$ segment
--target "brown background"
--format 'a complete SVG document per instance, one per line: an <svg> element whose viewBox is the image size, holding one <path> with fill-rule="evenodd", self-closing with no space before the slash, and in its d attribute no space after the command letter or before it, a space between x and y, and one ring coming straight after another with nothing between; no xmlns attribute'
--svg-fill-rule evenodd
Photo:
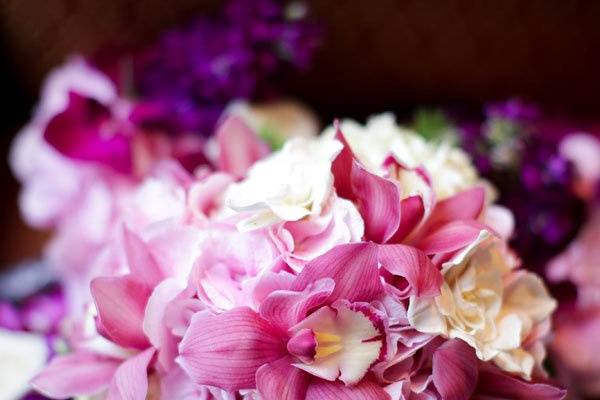
<svg viewBox="0 0 600 400"><path fill-rule="evenodd" d="M325 42L311 71L285 84L289 93L311 104L326 122L335 116L363 117L371 113L384 110L405 111L416 105L454 103L473 105L485 101L517 95L556 108L593 117L600 109L598 97L600 93L600 2L565 0L444 1L424 0L373 0L367 1L316 0L309 2L315 14L328 29ZM16 130L27 120L41 81L48 70L73 52L88 52L109 44L139 45L151 39L162 29L214 8L220 2L203 0L103 0L0 0L0 94L2 101L0 129L2 203L1 218L0 266L38 253L44 235L27 230L18 220L16 205L17 186L10 176L5 162L8 145Z"/></svg>

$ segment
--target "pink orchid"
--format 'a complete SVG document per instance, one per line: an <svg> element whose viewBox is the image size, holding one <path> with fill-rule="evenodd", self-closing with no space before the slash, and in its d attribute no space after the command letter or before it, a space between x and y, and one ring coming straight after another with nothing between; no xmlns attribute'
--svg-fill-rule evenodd
<svg viewBox="0 0 600 400"><path fill-rule="evenodd" d="M168 257L161 251L160 244L173 249L174 241L165 240L164 235L145 241L131 231L126 230L123 237L128 266L130 273L122 276L95 278L91 284L91 291L98 314L96 324L100 337L73 342L74 352L64 356L57 356L50 364L33 382L34 388L52 398L63 398L86 394L93 394L107 390L107 399L145 399L148 391L148 369L159 375L168 375L178 369L174 363L177 345L191 316L203 308L200 302L192 298L193 292L186 290L185 283L176 277L178 270L185 269L181 264L182 260L172 256Z"/></svg>
<svg viewBox="0 0 600 400"><path fill-rule="evenodd" d="M405 243L418 247L430 255L451 253L464 247L475 240L483 226L478 220L483 211L485 203L485 193L483 188L477 187L460 193L436 203L426 171L421 168L408 169L392 157L384 162L389 169L389 176L380 176L367 170L355 157L338 127L336 138L342 142L344 147L332 164L336 191L341 197L349 199L355 203L365 223L365 239L380 243ZM419 194L402 194L402 182L405 178L417 183L421 190Z"/></svg>
<svg viewBox="0 0 600 400"><path fill-rule="evenodd" d="M279 279L262 301L257 311L242 306L217 315L202 313L195 316L180 346L179 363L196 383L224 388L231 391L256 388L265 399L299 398L318 399L334 396L363 396L370 399L388 399L386 392L368 376L371 366L385 356L386 330L386 315L370 304L385 297L385 291L379 276L379 264L385 265L396 273L405 277L412 292L432 295L439 289L432 280L420 280L414 274L423 266L413 264L424 259L407 257L404 262L391 263L387 256L394 251L409 254L413 252L404 247L382 246L370 243L357 243L338 246L307 264L301 273L293 279Z"/></svg>

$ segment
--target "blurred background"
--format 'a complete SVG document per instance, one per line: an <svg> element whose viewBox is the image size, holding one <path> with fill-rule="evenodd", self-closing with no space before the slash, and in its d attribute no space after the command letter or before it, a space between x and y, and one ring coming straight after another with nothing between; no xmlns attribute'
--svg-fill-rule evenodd
<svg viewBox="0 0 600 400"><path fill-rule="evenodd" d="M417 106L447 104L476 107L484 102L516 96L537 102L548 109L568 113L584 119L598 114L600 110L598 72L600 68L600 2L568 0L441 1L419 0L365 2L337 0L333 1L307 1L312 12L325 27L324 41L310 71L284 83L284 92L305 102L315 109L324 124L336 117L363 118L372 113L389 110L405 115ZM107 46L140 46L150 41L164 29L184 22L193 16L214 11L220 2L205 0L148 0L141 2L130 0L49 0L44 2L33 0L0 0L0 93L3 109L0 115L1 183L3 202L1 220L4 226L0 248L0 269L23 258L39 255L46 234L26 228L20 220L17 208L17 184L11 175L6 162L9 146L15 134L29 119L45 74L71 54L79 52L88 54Z"/></svg>

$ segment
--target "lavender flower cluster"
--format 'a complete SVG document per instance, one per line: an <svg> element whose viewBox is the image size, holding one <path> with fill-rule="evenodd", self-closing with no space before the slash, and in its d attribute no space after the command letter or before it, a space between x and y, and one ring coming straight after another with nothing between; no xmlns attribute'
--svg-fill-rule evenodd
<svg viewBox="0 0 600 400"><path fill-rule="evenodd" d="M133 69L132 84L133 94L147 105L143 112L144 116L153 115L146 123L177 132L200 132L205 135L210 134L223 110L232 99L262 100L272 98L277 92L278 79L291 70L304 70L309 66L320 40L320 26L307 18L307 10L302 3L291 3L286 5L272 0L231 0L218 16L210 17L200 17L186 26L167 31L151 46L133 55Z"/></svg>
<svg viewBox="0 0 600 400"><path fill-rule="evenodd" d="M562 251L579 231L585 219L585 204L574 192L575 173L572 163L559 152L560 141L575 129L572 121L549 117L534 105L516 99L487 106L479 118L458 119L454 129L438 129L438 133L451 132L454 140L471 156L475 165L483 177L492 182L498 189L499 203L506 206L514 213L517 224L511 244L517 251L527 267L541 272L548 261Z"/></svg>

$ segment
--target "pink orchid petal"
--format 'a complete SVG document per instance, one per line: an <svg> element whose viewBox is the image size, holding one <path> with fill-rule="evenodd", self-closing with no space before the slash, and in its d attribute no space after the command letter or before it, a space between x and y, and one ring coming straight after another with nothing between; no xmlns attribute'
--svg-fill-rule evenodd
<svg viewBox="0 0 600 400"><path fill-rule="evenodd" d="M148 349L129 359L119 366L110 384L106 400L145 400L148 390L148 377L147 372L148 366L154 355L155 349Z"/></svg>
<svg viewBox="0 0 600 400"><path fill-rule="evenodd" d="M233 178L227 174L218 172L209 175L202 180L193 184L190 188L188 198L188 207L197 218L203 220L211 215L212 213L220 208L222 196L229 185L233 182Z"/></svg>
<svg viewBox="0 0 600 400"><path fill-rule="evenodd" d="M67 157L78 160L97 162L111 167L120 172L127 174L132 171L132 153L130 137L119 130L123 129L116 120L107 106L93 99L71 92L69 96L69 103L65 110L53 117L47 124L44 137L55 149ZM116 129L112 127L116 124Z"/></svg>
<svg viewBox="0 0 600 400"><path fill-rule="evenodd" d="M474 392L478 378L478 370L477 359L472 348L462 340L454 339L446 342L439 347L433 355L433 370L432 374L434 384L444 400L468 400Z"/></svg>
<svg viewBox="0 0 600 400"><path fill-rule="evenodd" d="M256 304L260 304L273 292L277 290L290 290L294 284L295 276L289 272L283 271L278 272L268 273L260 277L259 278L253 290L253 299Z"/></svg>
<svg viewBox="0 0 600 400"><path fill-rule="evenodd" d="M479 378L476 391L472 398L474 400L502 400L506 399L525 400L561 400L565 398L567 391L550 383L544 382L529 382L505 373L495 366L479 362Z"/></svg>
<svg viewBox="0 0 600 400"><path fill-rule="evenodd" d="M429 258L421 251L413 247L402 245L380 245L378 255L379 262L383 268L395 275L404 277L408 282L411 288L411 294L421 297L429 297L438 295L440 291L440 287L443 281L442 275Z"/></svg>
<svg viewBox="0 0 600 400"><path fill-rule="evenodd" d="M406 198L401 201L401 218L399 228L393 236L388 242L393 243L399 243L411 233L421 222L425 214L425 207L423 198L417 195Z"/></svg>
<svg viewBox="0 0 600 400"><path fill-rule="evenodd" d="M142 327L152 346L158 349L167 350L167 343L170 333L165 323L165 319L167 307L183 290L179 282L173 279L166 279L155 287L150 296L146 305L146 309L144 315L144 321Z"/></svg>
<svg viewBox="0 0 600 400"><path fill-rule="evenodd" d="M277 361L264 365L257 370L256 377L256 383L257 389L263 400L304 400L306 395L306 391L311 377L303 371L292 366L293 360L289 357L283 357Z"/></svg>
<svg viewBox="0 0 600 400"><path fill-rule="evenodd" d="M332 382L316 379L311 382L307 392L306 400L391 400L390 396L386 393L384 389L378 385L366 379L353 386L346 386L342 383L338 381Z"/></svg>
<svg viewBox="0 0 600 400"><path fill-rule="evenodd" d="M218 166L220 170L239 178L243 177L251 166L260 159L269 154L269 148L243 120L236 116L229 116L220 125L217 129L216 135L216 139L219 146L219 153Z"/></svg>
<svg viewBox="0 0 600 400"><path fill-rule="evenodd" d="M482 187L476 187L471 189L461 192L451 197L437 203L428 221L428 225L431 229L447 222L461 220L476 220L480 215L485 205L485 189Z"/></svg>
<svg viewBox="0 0 600 400"><path fill-rule="evenodd" d="M357 207L365 223L365 238L373 241L377 243L384 243L390 239L398 229L400 225L401 210L400 199L400 192L398 186L392 181L378 176L369 172L356 161L354 160L351 171L352 187L356 197Z"/></svg>
<svg viewBox="0 0 600 400"><path fill-rule="evenodd" d="M335 160L333 161L331 170L334 177L334 184L337 194L341 197L352 201L356 200L352 186L351 171L353 167L353 161L355 158L351 149L339 127L339 121L335 120L336 132L335 138L342 143L343 147L342 151L337 156Z"/></svg>
<svg viewBox="0 0 600 400"><path fill-rule="evenodd" d="M329 278L325 278L309 285L302 291L294 291L280 290L272 292L262 303L259 311L261 316L276 327L280 328L284 332L304 318L309 310L314 309L324 303L332 293L335 287L335 282Z"/></svg>
<svg viewBox="0 0 600 400"><path fill-rule="evenodd" d="M463 248L474 241L478 236L481 230L486 229L483 225L475 222L467 221L457 221L446 224L429 234L418 243L417 247L425 253L429 255L443 253L449 253Z"/></svg>
<svg viewBox="0 0 600 400"><path fill-rule="evenodd" d="M196 384L215 386L231 391L256 387L255 374L261 366L277 360L286 354L284 339L277 334L277 330L255 312L245 307L240 307L217 315L199 313L194 316L189 328L180 345L180 355L178 362Z"/></svg>
<svg viewBox="0 0 600 400"><path fill-rule="evenodd" d="M335 247L330 251L308 263L299 275L293 285L292 290L302 290L312 283L324 278L332 278L335 283L335 288L328 301L333 302L339 299L346 299L352 302L359 301L371 301L383 295L383 286L379 274L377 256L377 245L369 242L362 242L340 245Z"/></svg>
<svg viewBox="0 0 600 400"><path fill-rule="evenodd" d="M147 248L146 245L138 235L125 226L123 228L123 240L125 253L128 265L132 274L134 275L140 280L146 283L149 287L153 287L164 279L164 275L156 261Z"/></svg>
<svg viewBox="0 0 600 400"><path fill-rule="evenodd" d="M142 329L146 304L151 292L145 284L128 275L120 277L103 277L94 279L91 283L91 292L98 311L98 322L101 331L116 343L124 347L144 349L150 344Z"/></svg>
<svg viewBox="0 0 600 400"><path fill-rule="evenodd" d="M110 358L102 358L95 354L82 352L80 353L74 353L62 356L56 356L42 372L38 376L33 379L32 384L33 388L45 396L60 399L64 399L82 395L88 395L95 394L106 389L119 365L120 361Z"/></svg>

